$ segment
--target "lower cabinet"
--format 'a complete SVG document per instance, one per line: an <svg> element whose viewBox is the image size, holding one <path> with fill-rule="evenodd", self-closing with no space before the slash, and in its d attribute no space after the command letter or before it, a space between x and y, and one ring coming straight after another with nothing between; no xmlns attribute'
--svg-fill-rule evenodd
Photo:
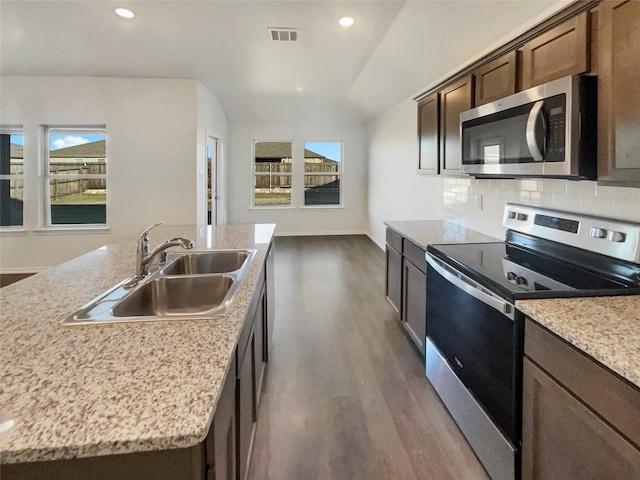
<svg viewBox="0 0 640 480"><path fill-rule="evenodd" d="M237 360L234 354L234 358L220 396L214 417L212 429L206 439L207 465L207 480L236 480L237 473L236 464L236 443L237 439L236 426L237 419L236 414L236 390Z"/></svg>
<svg viewBox="0 0 640 480"><path fill-rule="evenodd" d="M640 391L558 337L528 319L525 329L525 350L523 387L522 479L560 479L567 480L614 479L619 480L640 478Z"/></svg>
<svg viewBox="0 0 640 480"><path fill-rule="evenodd" d="M255 333L253 327L246 349L242 354L238 353L238 371L236 392L237 394L236 409L237 421L237 439L238 479L244 480L250 458L252 442L256 419L256 403L255 352Z"/></svg>
<svg viewBox="0 0 640 480"><path fill-rule="evenodd" d="M387 227L386 238L386 295L391 304L396 308L399 314L399 318L410 337L422 354L425 353L426 319L426 271L425 250Z"/></svg>
<svg viewBox="0 0 640 480"><path fill-rule="evenodd" d="M424 258L424 252L425 251L405 240L403 264L403 283L402 317L403 324L413 341L421 352L425 355L426 319L426 308L427 304L426 295L427 280L426 271L426 266ZM410 252L413 248L415 251L413 257Z"/></svg>
<svg viewBox="0 0 640 480"><path fill-rule="evenodd" d="M387 229L386 258L386 297L399 314L401 313L402 289L402 237L390 229Z"/></svg>

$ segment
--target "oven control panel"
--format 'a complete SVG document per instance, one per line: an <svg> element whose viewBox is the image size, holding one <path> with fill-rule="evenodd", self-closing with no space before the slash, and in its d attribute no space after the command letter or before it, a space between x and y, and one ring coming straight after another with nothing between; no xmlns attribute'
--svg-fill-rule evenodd
<svg viewBox="0 0 640 480"><path fill-rule="evenodd" d="M527 205L508 203L505 207L503 219L503 226L513 231L524 233L605 255L640 264L640 224L633 222L572 212L568 212Z"/></svg>

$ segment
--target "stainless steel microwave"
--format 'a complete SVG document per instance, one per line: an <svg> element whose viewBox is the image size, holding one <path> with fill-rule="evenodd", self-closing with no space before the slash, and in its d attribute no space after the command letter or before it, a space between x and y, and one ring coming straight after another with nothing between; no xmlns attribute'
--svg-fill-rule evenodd
<svg viewBox="0 0 640 480"><path fill-rule="evenodd" d="M596 153L597 123L597 78L588 76L569 76L515 94L494 102L461 113L461 153L462 171L474 176L507 178L520 177L547 177L585 179L595 179L597 174Z"/></svg>

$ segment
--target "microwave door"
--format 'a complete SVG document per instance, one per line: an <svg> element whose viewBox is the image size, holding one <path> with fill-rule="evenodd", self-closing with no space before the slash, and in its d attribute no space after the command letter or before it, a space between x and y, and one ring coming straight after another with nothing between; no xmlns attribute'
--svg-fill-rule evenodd
<svg viewBox="0 0 640 480"><path fill-rule="evenodd" d="M546 124L543 112L544 101L540 100L534 104L527 119L526 132L526 141L531 157L534 161L539 162L544 160L546 133Z"/></svg>

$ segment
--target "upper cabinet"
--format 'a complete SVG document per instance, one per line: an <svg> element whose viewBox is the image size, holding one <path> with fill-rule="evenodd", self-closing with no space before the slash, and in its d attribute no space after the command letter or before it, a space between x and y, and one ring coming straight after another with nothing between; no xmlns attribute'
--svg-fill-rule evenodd
<svg viewBox="0 0 640 480"><path fill-rule="evenodd" d="M475 106L479 106L505 97L518 92L518 52L512 51L494 60L474 71L475 83Z"/></svg>
<svg viewBox="0 0 640 480"><path fill-rule="evenodd" d="M599 180L632 186L640 186L640 89L637 82L640 77L640 2L631 0L625 1L604 1L598 7L599 18L598 39L598 134Z"/></svg>
<svg viewBox="0 0 640 480"><path fill-rule="evenodd" d="M437 174L439 161L439 94L435 93L418 102L418 125L419 147L419 173L428 174Z"/></svg>
<svg viewBox="0 0 640 480"><path fill-rule="evenodd" d="M526 43L522 48L522 90L526 89L560 78L570 75L576 75L589 71L589 45L588 12L582 12L550 30Z"/></svg>
<svg viewBox="0 0 640 480"><path fill-rule="evenodd" d="M459 174L461 165L460 150L460 113L472 108L474 95L473 84L473 76L469 75L449 85L440 91L440 173L445 174Z"/></svg>

